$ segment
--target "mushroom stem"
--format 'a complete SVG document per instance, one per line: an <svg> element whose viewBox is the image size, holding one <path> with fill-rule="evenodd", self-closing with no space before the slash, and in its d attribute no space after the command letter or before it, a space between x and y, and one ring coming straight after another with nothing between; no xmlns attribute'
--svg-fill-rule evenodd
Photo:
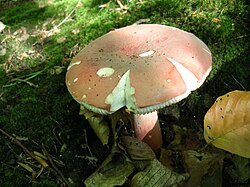
<svg viewBox="0 0 250 187"><path fill-rule="evenodd" d="M137 138L148 144L154 151L157 151L162 145L162 138L160 126L159 124L157 111L152 112L147 114L134 114L133 118L134 126L135 133Z"/></svg>

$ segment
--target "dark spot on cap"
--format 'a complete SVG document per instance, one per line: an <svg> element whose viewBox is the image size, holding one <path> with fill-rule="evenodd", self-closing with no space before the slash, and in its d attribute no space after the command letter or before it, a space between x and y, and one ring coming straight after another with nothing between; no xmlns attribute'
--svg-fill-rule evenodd
<svg viewBox="0 0 250 187"><path fill-rule="evenodd" d="M210 131L211 130L211 126L207 125L207 127Z"/></svg>

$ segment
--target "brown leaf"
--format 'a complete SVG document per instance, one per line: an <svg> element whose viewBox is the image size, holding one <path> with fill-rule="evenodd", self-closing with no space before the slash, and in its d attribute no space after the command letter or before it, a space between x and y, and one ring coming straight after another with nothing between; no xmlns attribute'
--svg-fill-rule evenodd
<svg viewBox="0 0 250 187"><path fill-rule="evenodd" d="M213 175L213 173L217 170L219 170L219 174L221 174L222 170L222 165L224 156L220 154L210 153L199 153L195 151L190 150L186 151L183 151L183 157L185 170L190 174L189 180L182 186L186 187L190 187L202 185L200 184L205 181L204 176L209 175Z"/></svg>
<svg viewBox="0 0 250 187"><path fill-rule="evenodd" d="M57 43L62 43L67 39L65 37L61 37L57 39Z"/></svg>
<svg viewBox="0 0 250 187"><path fill-rule="evenodd" d="M145 143L135 138L127 136L125 136L120 138L121 140L121 144L126 151L129 155L132 160L152 160L155 158L155 154L151 148Z"/></svg>
<svg viewBox="0 0 250 187"><path fill-rule="evenodd" d="M211 143L217 147L238 155L245 157L250 158L250 114L250 91L234 91L226 94L218 98L214 104L209 110L205 116L204 121L204 136L207 143Z"/></svg>
<svg viewBox="0 0 250 187"><path fill-rule="evenodd" d="M72 30L73 35L74 34L78 34L80 31L80 29L78 28L76 28Z"/></svg>

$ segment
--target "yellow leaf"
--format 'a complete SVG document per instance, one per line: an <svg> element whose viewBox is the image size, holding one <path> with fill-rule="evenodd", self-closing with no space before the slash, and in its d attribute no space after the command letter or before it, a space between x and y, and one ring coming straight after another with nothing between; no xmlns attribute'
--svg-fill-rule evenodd
<svg viewBox="0 0 250 187"><path fill-rule="evenodd" d="M88 121L90 125L99 139L100 139L103 144L104 145L108 144L109 135L110 131L108 123L104 120L103 116L95 113L88 110L82 106L81 105L80 111L80 115L84 115L85 117Z"/></svg>
<svg viewBox="0 0 250 187"><path fill-rule="evenodd" d="M33 151L34 155L40 157L45 160L47 160L47 157L41 153L37 152L38 151Z"/></svg>
<svg viewBox="0 0 250 187"><path fill-rule="evenodd" d="M45 160L38 156L35 156L36 160L45 168L48 167L48 164Z"/></svg>
<svg viewBox="0 0 250 187"><path fill-rule="evenodd" d="M218 98L213 105L209 110L205 116L204 121L204 136L207 143L211 143L217 147L238 155L245 157L250 158L250 105L250 91L237 91L237 90L228 93Z"/></svg>
<svg viewBox="0 0 250 187"><path fill-rule="evenodd" d="M18 164L28 171L32 173L33 172L35 171L28 165L20 162L18 162Z"/></svg>

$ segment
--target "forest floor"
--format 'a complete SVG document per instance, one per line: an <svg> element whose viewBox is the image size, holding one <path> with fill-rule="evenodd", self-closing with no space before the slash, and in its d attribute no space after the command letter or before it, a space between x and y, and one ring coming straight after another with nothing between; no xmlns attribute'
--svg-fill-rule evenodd
<svg viewBox="0 0 250 187"><path fill-rule="evenodd" d="M160 120L164 142L161 153L157 156L163 165L168 166L177 173L189 173L183 157L192 151L205 161L200 165L205 170L193 170L196 180L203 186L211 186L211 181L217 181L213 186L250 186L250 164L249 160L223 151L211 146L206 147L206 143L203 137L203 122L204 116L217 97L234 90L250 90L249 25L249 2L245 0L122 0L70 0L26 0L0 0L0 130L0 186L16 187L23 186L84 186L84 182L101 164L111 152L112 143L103 146L84 117L79 114L79 105L70 95L65 84L65 74L72 57L91 41L114 29L134 24L162 24L176 27L192 33L198 37L210 48L213 58L213 68L203 86L179 103L166 108L159 111ZM136 168L127 178L122 186L128 186L132 177L137 172Z"/></svg>

